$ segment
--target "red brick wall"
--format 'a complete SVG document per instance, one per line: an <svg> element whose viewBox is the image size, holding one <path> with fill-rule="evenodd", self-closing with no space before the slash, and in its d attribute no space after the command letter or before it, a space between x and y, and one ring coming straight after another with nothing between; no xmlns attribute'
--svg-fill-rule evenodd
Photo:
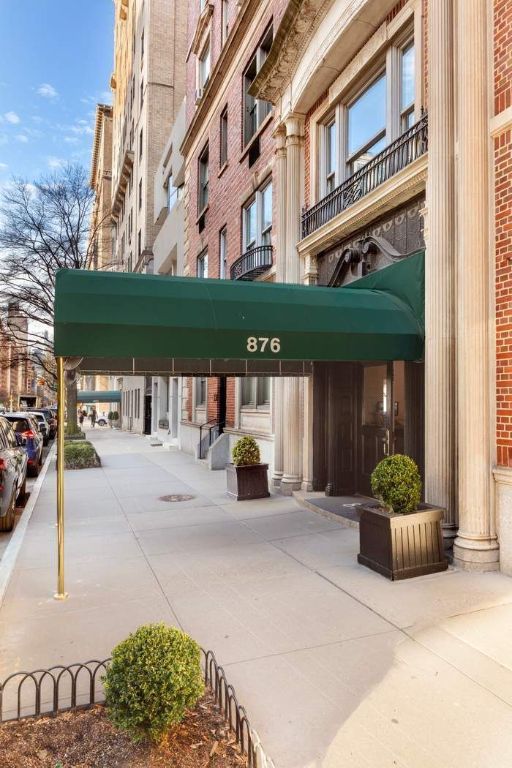
<svg viewBox="0 0 512 768"><path fill-rule="evenodd" d="M494 5L494 81L495 115L512 105L512 0L495 0Z"/></svg>
<svg viewBox="0 0 512 768"><path fill-rule="evenodd" d="M494 189L495 207L496 308L496 397L497 419L496 425L497 463L502 466L512 467L512 130L507 130L494 138L495 185ZM496 116L512 105L512 0L494 0L494 106Z"/></svg>
<svg viewBox="0 0 512 768"><path fill-rule="evenodd" d="M511 306L512 288L512 133L510 129L494 140L495 180L495 237L496 259L496 352L497 448L497 460L499 465L512 466L512 311Z"/></svg>

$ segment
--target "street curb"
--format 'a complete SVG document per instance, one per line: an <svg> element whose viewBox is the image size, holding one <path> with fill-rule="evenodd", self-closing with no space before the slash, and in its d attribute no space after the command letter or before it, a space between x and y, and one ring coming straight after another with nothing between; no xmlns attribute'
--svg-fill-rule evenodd
<svg viewBox="0 0 512 768"><path fill-rule="evenodd" d="M27 528L52 459L56 452L56 444L54 444L49 452L39 475L34 484L28 501L17 524L5 551L0 561L0 609L13 572L23 541Z"/></svg>

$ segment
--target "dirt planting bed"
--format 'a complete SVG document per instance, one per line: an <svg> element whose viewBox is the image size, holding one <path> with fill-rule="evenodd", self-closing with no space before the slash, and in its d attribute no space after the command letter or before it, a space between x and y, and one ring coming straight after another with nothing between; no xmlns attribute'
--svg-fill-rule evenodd
<svg viewBox="0 0 512 768"><path fill-rule="evenodd" d="M211 696L207 694L181 724L170 730L166 743L156 746L145 744L134 744L126 734L114 728L108 719L105 707L98 705L89 709L63 713L53 717L45 717L0 725L0 765L4 768L239 768L247 765L247 760L240 753L233 736L215 706Z"/></svg>

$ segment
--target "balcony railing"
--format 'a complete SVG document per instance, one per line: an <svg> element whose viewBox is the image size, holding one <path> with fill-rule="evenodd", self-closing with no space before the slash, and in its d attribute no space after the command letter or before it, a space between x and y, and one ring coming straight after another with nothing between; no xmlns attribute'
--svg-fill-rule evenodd
<svg viewBox="0 0 512 768"><path fill-rule="evenodd" d="M246 252L233 263L230 269L230 276L232 280L253 280L273 266L273 248L270 244L264 246L254 247Z"/></svg>
<svg viewBox="0 0 512 768"><path fill-rule="evenodd" d="M428 115L425 113L418 122L406 131L398 138L316 204L302 213L302 238L306 237L356 202L425 153L428 147Z"/></svg>

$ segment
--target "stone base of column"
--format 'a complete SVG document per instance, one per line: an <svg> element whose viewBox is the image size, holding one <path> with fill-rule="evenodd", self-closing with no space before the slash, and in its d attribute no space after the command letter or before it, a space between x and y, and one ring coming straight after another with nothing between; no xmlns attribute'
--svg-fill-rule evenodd
<svg viewBox="0 0 512 768"><path fill-rule="evenodd" d="M300 478L291 478L284 475L280 486L282 495L291 496L293 492L301 489L302 482Z"/></svg>
<svg viewBox="0 0 512 768"><path fill-rule="evenodd" d="M496 508L497 528L499 532L500 556L500 570L507 575L512 576L512 468L506 467L497 467L493 472L496 485Z"/></svg>
<svg viewBox="0 0 512 768"><path fill-rule="evenodd" d="M283 475L283 473L276 472L276 473L272 475L271 480L271 486L275 488L279 488L281 484Z"/></svg>
<svg viewBox="0 0 512 768"><path fill-rule="evenodd" d="M464 570L481 572L494 571L499 570L499 546L496 540L488 539L477 539L466 537L462 534L455 539L453 547L453 564Z"/></svg>
<svg viewBox="0 0 512 768"><path fill-rule="evenodd" d="M300 490L307 492L312 492L313 490L313 485L311 481L307 480L303 480L301 484Z"/></svg>

